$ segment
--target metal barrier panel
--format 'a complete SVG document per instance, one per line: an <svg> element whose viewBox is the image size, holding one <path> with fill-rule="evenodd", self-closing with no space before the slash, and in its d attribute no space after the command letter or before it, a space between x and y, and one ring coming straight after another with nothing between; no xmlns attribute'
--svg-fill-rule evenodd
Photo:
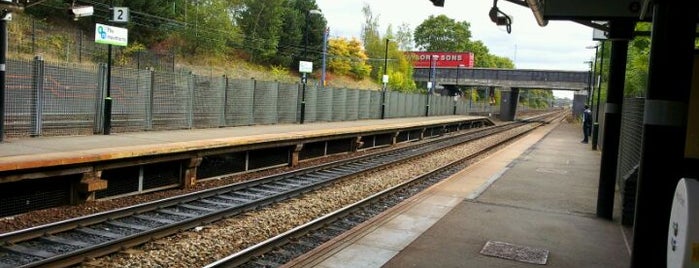
<svg viewBox="0 0 699 268"><path fill-rule="evenodd" d="M220 77L197 76L196 74L193 78L193 103L192 107L193 115L193 128L209 128L222 126L221 116L224 112L225 96L225 79Z"/></svg>
<svg viewBox="0 0 699 268"><path fill-rule="evenodd" d="M399 96L400 101L400 104L398 108L398 113L399 113L401 117L409 117L408 111L409 109L408 105L409 101L409 95L405 93L401 93Z"/></svg>
<svg viewBox="0 0 699 268"><path fill-rule="evenodd" d="M370 111L369 111L371 120L372 119L380 119L381 107L381 92L377 91L371 91L370 103L369 107Z"/></svg>
<svg viewBox="0 0 699 268"><path fill-rule="evenodd" d="M642 142L641 138L642 134L645 103L645 98L625 98L623 101L619 147L617 173L617 183L622 195L621 214L621 224L627 226L632 226L634 221L635 213L638 172L642 151Z"/></svg>
<svg viewBox="0 0 699 268"><path fill-rule="evenodd" d="M111 81L112 85L111 93L112 99L112 132L125 132L140 131L148 129L147 112L149 110L151 91L151 80L152 72L145 70L141 70L126 68L113 68Z"/></svg>
<svg viewBox="0 0 699 268"><path fill-rule="evenodd" d="M304 122L314 122L318 121L318 108L319 110L318 97L319 91L324 91L324 89L321 89L310 84L306 85L306 102ZM300 114L300 104L299 106L299 116ZM303 85L299 85L299 89L300 87ZM300 102L300 96L299 99Z"/></svg>
<svg viewBox="0 0 699 268"><path fill-rule="evenodd" d="M190 117L191 98L189 84L191 75L187 74L181 74L166 72L155 72L154 76L152 100L153 126L153 130L174 129L182 129L188 127Z"/></svg>
<svg viewBox="0 0 699 268"><path fill-rule="evenodd" d="M297 122L297 109L299 106L298 99L299 101L299 95L298 84L286 83L280 83L279 86L277 103L278 119L278 123L293 123ZM308 104L310 103L315 104L315 100L307 99L307 113L308 111Z"/></svg>
<svg viewBox="0 0 699 268"><path fill-rule="evenodd" d="M440 107L439 111L439 115L445 115L452 114L453 108L453 97L449 96L440 96L439 99L439 103Z"/></svg>
<svg viewBox="0 0 699 268"><path fill-rule="evenodd" d="M359 90L358 109L359 109L358 114L358 119L362 120L371 118L370 117L370 107L371 91L367 90Z"/></svg>
<svg viewBox="0 0 699 268"><path fill-rule="evenodd" d="M642 141L641 138L643 123L643 117L645 102L645 98L627 98L623 100L619 150L617 176L619 179L632 170L637 165L640 163Z"/></svg>
<svg viewBox="0 0 699 268"><path fill-rule="evenodd" d="M463 99L459 99L461 100L457 101L457 105L456 114L459 115L467 115L468 113L468 103L467 101L463 101Z"/></svg>
<svg viewBox="0 0 699 268"><path fill-rule="evenodd" d="M274 81L257 81L255 88L253 112L254 122L256 124L273 124L277 123L277 109L278 87L278 82Z"/></svg>
<svg viewBox="0 0 699 268"><path fill-rule="evenodd" d="M387 106L387 111L386 118L398 118L401 116L398 112L398 108L401 104L399 101L399 97L400 93L398 92L393 91L391 92L387 92L387 102L391 104Z"/></svg>
<svg viewBox="0 0 699 268"><path fill-rule="evenodd" d="M44 135L78 135L93 134L93 129L95 117L95 104L97 89L97 68L89 68L79 67L73 64L45 64L44 68L45 79L43 95L43 113L42 131ZM114 88L115 96L119 96L118 89Z"/></svg>
<svg viewBox="0 0 699 268"><path fill-rule="evenodd" d="M33 81L32 74L32 62L25 60L7 60L7 66L5 96L5 135L8 137L22 137L29 136L31 132L32 106L37 107L35 93L32 88Z"/></svg>
<svg viewBox="0 0 699 268"><path fill-rule="evenodd" d="M346 114L346 104L347 90L343 88L344 89L335 89L333 94L332 115L332 121L336 122L339 121L345 121L347 117Z"/></svg>
<svg viewBox="0 0 699 268"><path fill-rule="evenodd" d="M417 97L415 105L415 107L418 107L417 112L418 115L416 116L425 116L426 103L427 99L427 95L423 94L419 94Z"/></svg>
<svg viewBox="0 0 699 268"><path fill-rule="evenodd" d="M409 93L407 94L406 95L406 115L410 117L415 116L416 116L418 110L418 106L416 105L418 96L417 94Z"/></svg>
<svg viewBox="0 0 699 268"><path fill-rule="evenodd" d="M346 92L347 92L346 101L346 120L354 121L358 119L359 117L359 90L355 89L347 89Z"/></svg>
<svg viewBox="0 0 699 268"><path fill-rule="evenodd" d="M328 122L332 120L333 102L333 96L336 91L335 89L328 87L317 91L318 94L316 112L317 110L317 121Z"/></svg>
<svg viewBox="0 0 699 268"><path fill-rule="evenodd" d="M253 114L254 90L256 81L252 79L242 80L233 79L228 81L228 98L227 102L228 112L226 116L227 125L230 126L253 125Z"/></svg>

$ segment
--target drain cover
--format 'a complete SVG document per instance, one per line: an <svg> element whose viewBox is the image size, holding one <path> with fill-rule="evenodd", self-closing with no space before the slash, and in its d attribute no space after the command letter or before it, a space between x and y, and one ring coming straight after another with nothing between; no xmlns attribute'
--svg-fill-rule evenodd
<svg viewBox="0 0 699 268"><path fill-rule="evenodd" d="M488 241L479 253L484 255L496 257L528 263L537 264L546 264L549 252L548 250L544 249L534 248L502 242L496 241Z"/></svg>

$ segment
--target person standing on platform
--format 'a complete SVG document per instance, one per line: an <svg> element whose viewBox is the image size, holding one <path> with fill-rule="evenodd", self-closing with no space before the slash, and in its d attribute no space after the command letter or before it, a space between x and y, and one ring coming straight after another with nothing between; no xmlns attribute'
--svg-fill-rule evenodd
<svg viewBox="0 0 699 268"><path fill-rule="evenodd" d="M581 143L588 143L588 138L591 132L592 126L592 115L588 105L584 105L585 110L584 110L582 115L583 131L583 135L584 137Z"/></svg>

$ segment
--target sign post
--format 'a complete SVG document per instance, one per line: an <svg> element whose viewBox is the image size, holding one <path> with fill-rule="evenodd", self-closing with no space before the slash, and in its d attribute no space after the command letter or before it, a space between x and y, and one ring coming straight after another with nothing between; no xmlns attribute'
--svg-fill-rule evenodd
<svg viewBox="0 0 699 268"><path fill-rule="evenodd" d="M128 42L128 29L96 23L95 28L95 43L108 45L107 81L106 82L106 92L104 102L103 127L102 131L104 135L109 135L111 130L112 99L110 94L111 88L111 74L112 52L112 45L123 46L127 46ZM128 8L113 8L114 14L113 13L114 22L128 22ZM124 9L126 10L124 14Z"/></svg>
<svg viewBox="0 0 699 268"><path fill-rule="evenodd" d="M300 61L299 64L299 70L302 74L302 81L301 79L302 84L301 103L300 120L300 124L304 124L305 114L305 95L307 80L307 74L312 72L313 66L313 62L305 61Z"/></svg>

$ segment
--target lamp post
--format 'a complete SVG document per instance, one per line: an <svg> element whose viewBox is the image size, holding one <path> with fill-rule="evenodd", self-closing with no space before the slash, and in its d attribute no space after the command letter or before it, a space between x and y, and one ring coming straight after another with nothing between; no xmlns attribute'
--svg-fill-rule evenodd
<svg viewBox="0 0 699 268"><path fill-rule="evenodd" d="M454 93L454 98L453 115L456 115L457 105L457 95L461 92L459 88L459 72L461 67L465 67L464 66L463 64L459 64L458 66L457 64L456 75L456 90Z"/></svg>
<svg viewBox="0 0 699 268"><path fill-rule="evenodd" d="M387 58L389 41L388 37L385 41L385 45L384 66L384 73L382 79L383 86L381 98L381 113L380 118L383 119L385 118L386 95L387 89L387 85L389 77L388 78L387 71Z"/></svg>
<svg viewBox="0 0 699 268"><path fill-rule="evenodd" d="M595 45L593 46L588 46L585 48L589 49L593 49L594 47L595 51L594 65L592 68L592 82L591 80L592 85L590 89L590 93L588 95L588 106L592 107L592 99L594 96L594 88L595 74L597 67L597 63L598 49L599 45Z"/></svg>
<svg viewBox="0 0 699 268"><path fill-rule="evenodd" d="M0 142L4 141L4 136L5 130L4 126L5 116L5 109L6 73L6 59L8 44L8 22L11 18L11 14L9 10L4 10L0 12L0 66L3 66L0 69Z"/></svg>
<svg viewBox="0 0 699 268"><path fill-rule="evenodd" d="M429 78L427 86L425 117L429 116L429 110L430 106L429 104L430 100L430 96L432 93L434 89L435 85L435 80L436 72L435 74L436 65L436 61L439 56L437 55L432 55L430 58L430 69Z"/></svg>
<svg viewBox="0 0 699 268"><path fill-rule="evenodd" d="M598 121L599 117L599 111L601 91L602 78L604 63L604 41L601 41L600 62L600 69L597 84L598 88L597 93L597 103L595 115L595 120L593 123L592 146L592 150L597 150L598 141L599 123Z"/></svg>
<svg viewBox="0 0 699 268"><path fill-rule="evenodd" d="M323 50L322 67L321 80L321 84L322 88L324 88L326 84L326 69L327 51L327 47L329 31L329 28L325 28L323 35Z"/></svg>
<svg viewBox="0 0 699 268"><path fill-rule="evenodd" d="M305 96L307 80L307 73L313 70L310 70L301 70L301 65L307 62L301 61L299 65L300 71L302 74L301 80L302 84L301 103L300 120L300 124L304 124L305 114ZM304 42L303 59L307 61L308 32L310 14L322 14L321 10L317 10L313 9L315 10L310 10L306 12L305 19ZM311 69L312 69L312 62L311 64Z"/></svg>
<svg viewBox="0 0 699 268"><path fill-rule="evenodd" d="M591 93L594 86L594 76L593 61L592 60L588 61L585 61L582 63L589 64L590 69L589 74L589 79L587 96L588 104L589 106L589 101L591 97Z"/></svg>

